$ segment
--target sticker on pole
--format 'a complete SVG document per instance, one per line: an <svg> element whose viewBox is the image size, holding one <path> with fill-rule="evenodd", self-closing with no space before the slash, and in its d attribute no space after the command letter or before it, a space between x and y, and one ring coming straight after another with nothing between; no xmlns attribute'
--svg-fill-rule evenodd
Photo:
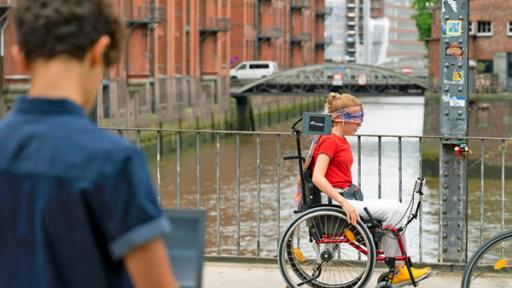
<svg viewBox="0 0 512 288"><path fill-rule="evenodd" d="M465 97L463 96L454 96L450 98L450 106L453 107L464 107L465 105Z"/></svg>
<svg viewBox="0 0 512 288"><path fill-rule="evenodd" d="M453 11L454 12L458 12L457 1L455 0L446 0L446 1L449 5Z"/></svg>
<svg viewBox="0 0 512 288"><path fill-rule="evenodd" d="M458 83L463 82L463 72L461 71L457 71L453 72L452 78L453 82Z"/></svg>
<svg viewBox="0 0 512 288"><path fill-rule="evenodd" d="M463 50L461 46L459 44L455 43L451 43L446 49L446 56L454 56L459 58L463 57Z"/></svg>
<svg viewBox="0 0 512 288"><path fill-rule="evenodd" d="M335 73L337 74L333 74L333 83L332 81L333 86L342 86L343 84L343 80L344 78L342 73Z"/></svg>
<svg viewBox="0 0 512 288"><path fill-rule="evenodd" d="M446 26L446 35L451 36L458 36L462 35L462 21L460 20L448 20Z"/></svg>

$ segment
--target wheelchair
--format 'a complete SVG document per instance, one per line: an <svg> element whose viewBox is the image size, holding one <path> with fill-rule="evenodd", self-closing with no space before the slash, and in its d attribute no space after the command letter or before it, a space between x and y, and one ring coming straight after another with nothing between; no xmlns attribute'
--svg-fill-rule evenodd
<svg viewBox="0 0 512 288"><path fill-rule="evenodd" d="M279 243L278 254L278 261L280 272L289 288L303 287L326 288L347 288L366 287L374 271L376 262L385 262L390 269L378 277L377 288L393 288L392 281L395 272L395 261L404 261L411 275L412 262L406 251L401 234L413 220L417 218L423 194L422 190L424 179L420 176L416 181L412 198L407 210L408 218L402 227L384 226L381 221L374 219L369 211L365 207L366 216L360 215L361 220L355 225L349 223L345 214L341 207L333 204L331 200L326 204L321 204L321 191L312 184L312 173L310 169L303 171L304 159L301 154L301 137L302 131L296 127L302 120L304 131L308 134L329 134L332 121L329 115L310 113L306 113L292 125L292 132L295 136L297 148L297 155L285 156L284 160L298 160L299 176L302 186L302 204L300 209L293 212L298 216L291 222L282 235ZM402 256L392 257L385 257L384 253L380 246L380 241L384 236L396 238L401 251ZM417 281L411 277L412 286L417 287ZM420 196L415 206L415 195ZM321 123L324 123L323 129L319 129ZM314 126L309 125L313 122Z"/></svg>

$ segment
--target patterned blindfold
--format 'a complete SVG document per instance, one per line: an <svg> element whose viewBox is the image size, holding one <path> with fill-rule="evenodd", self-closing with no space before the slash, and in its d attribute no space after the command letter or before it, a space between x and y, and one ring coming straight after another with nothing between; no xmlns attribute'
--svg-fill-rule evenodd
<svg viewBox="0 0 512 288"><path fill-rule="evenodd" d="M359 124L363 122L364 114L362 107L363 106L353 106L351 107L345 108L337 111L331 114L333 121L343 121L348 122L359 123Z"/></svg>

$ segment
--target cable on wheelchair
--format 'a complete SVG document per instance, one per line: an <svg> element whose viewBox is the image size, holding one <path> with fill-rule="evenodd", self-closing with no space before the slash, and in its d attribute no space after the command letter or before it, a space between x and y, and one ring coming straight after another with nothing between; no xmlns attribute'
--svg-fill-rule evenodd
<svg viewBox="0 0 512 288"><path fill-rule="evenodd" d="M396 233L400 233L405 232L412 221L418 218L418 214L422 203L422 198L423 194L422 190L423 186L424 178L421 176L417 178L410 201L403 215L395 225L391 225L397 229ZM414 209L416 193L418 193L420 198L415 208ZM407 215L407 219L406 223L399 227L398 226L406 217Z"/></svg>
<svg viewBox="0 0 512 288"><path fill-rule="evenodd" d="M423 186L424 178L420 176L420 177L417 178L413 191L413 195L412 195L410 204L406 211L410 209L409 216L409 217L406 223L398 230L404 230L404 232L412 221L418 218L419 210L421 206L422 202L422 198L423 194L422 190ZM413 210L416 193L420 194L419 195L419 200L415 208Z"/></svg>

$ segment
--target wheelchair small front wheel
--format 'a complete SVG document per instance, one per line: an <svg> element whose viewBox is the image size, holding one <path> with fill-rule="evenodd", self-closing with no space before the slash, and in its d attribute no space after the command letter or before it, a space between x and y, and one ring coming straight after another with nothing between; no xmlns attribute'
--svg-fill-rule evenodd
<svg viewBox="0 0 512 288"><path fill-rule="evenodd" d="M395 286L394 286L390 283L386 281L387 282L378 282L377 286L375 287L378 288L395 288Z"/></svg>
<svg viewBox="0 0 512 288"><path fill-rule="evenodd" d="M365 287L370 279L374 269L376 260L376 251L371 234L363 223L359 221L356 226L349 223L345 214L339 207L318 207L305 212L295 219L287 228L281 238L278 253L279 268L284 279L289 287L342 288L350 288Z"/></svg>
<svg viewBox="0 0 512 288"><path fill-rule="evenodd" d="M387 282L388 280L389 272L384 272L382 273L378 276L377 283L383 282Z"/></svg>

